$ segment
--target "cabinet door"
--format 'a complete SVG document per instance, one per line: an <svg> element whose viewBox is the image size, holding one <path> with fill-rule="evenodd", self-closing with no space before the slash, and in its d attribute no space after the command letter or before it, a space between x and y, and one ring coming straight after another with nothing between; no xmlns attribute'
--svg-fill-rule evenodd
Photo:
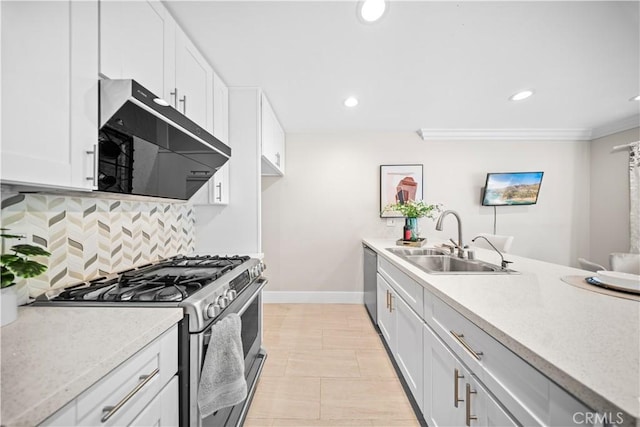
<svg viewBox="0 0 640 427"><path fill-rule="evenodd" d="M159 1L146 0L142 1L120 1L100 0L100 72L104 77L112 79L133 79L151 91L158 96L163 96L165 59L164 42L165 21L167 12Z"/></svg>
<svg viewBox="0 0 640 427"><path fill-rule="evenodd" d="M396 337L395 334L396 329L395 324L395 314L390 309L391 304L390 304L393 293L392 289L381 275L377 273L377 303L378 325L387 344L393 353L395 353L395 341Z"/></svg>
<svg viewBox="0 0 640 427"><path fill-rule="evenodd" d="M394 357L421 411L423 411L423 322L409 306L399 297L393 296L391 300L391 311L395 313L396 321L396 349Z"/></svg>
<svg viewBox="0 0 640 427"><path fill-rule="evenodd" d="M201 188L194 195L190 200L197 205L226 205L229 203L230 183L230 161L228 161L214 173L213 177ZM213 92L214 96L213 103L213 135L225 144L229 145L229 117L228 113L229 109L229 96L228 87L214 71L213 76Z"/></svg>
<svg viewBox="0 0 640 427"><path fill-rule="evenodd" d="M465 403L464 390L465 382L469 376L467 372L434 333L429 326L424 325L423 329L424 385L424 392L423 415L429 426L464 426L464 407Z"/></svg>
<svg viewBox="0 0 640 427"><path fill-rule="evenodd" d="M214 115L213 120L213 133L216 138L229 145L229 96L228 87L216 73L213 73L213 100L214 104L213 111ZM230 175L229 167L231 162L227 162L215 173L210 185L212 185L210 199L212 204L224 205L229 203L230 187L229 179Z"/></svg>
<svg viewBox="0 0 640 427"><path fill-rule="evenodd" d="M2 121L1 137L2 143L2 178L3 182L84 190L93 189L94 164L92 152L98 141L98 57L96 47L98 43L98 10L96 1L77 2L69 1L36 1L32 2L1 2L2 62L11 65L2 67Z"/></svg>
<svg viewBox="0 0 640 427"><path fill-rule="evenodd" d="M179 26L175 27L175 86L173 90L177 89L177 95L173 96L174 107L184 114L207 131L213 133L213 104L212 77L213 71L211 67Z"/></svg>
<svg viewBox="0 0 640 427"><path fill-rule="evenodd" d="M284 174L285 158L285 134L267 98L263 94L261 104L262 132L262 167L263 165L262 175L273 175L280 176Z"/></svg>
<svg viewBox="0 0 640 427"><path fill-rule="evenodd" d="M482 416L475 425L479 425L491 427L516 426L520 425L512 417L488 392L482 388L479 388L478 399L483 401L480 404L483 409ZM558 426L563 424L554 424Z"/></svg>

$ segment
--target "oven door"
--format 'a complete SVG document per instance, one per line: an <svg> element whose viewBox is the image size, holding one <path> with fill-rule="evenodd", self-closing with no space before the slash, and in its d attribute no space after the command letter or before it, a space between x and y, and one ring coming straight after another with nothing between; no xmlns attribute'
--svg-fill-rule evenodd
<svg viewBox="0 0 640 427"><path fill-rule="evenodd" d="M214 323L201 332L191 336L190 375L190 413L191 425L204 427L223 426L231 427L240 426L243 422L257 382L266 354L261 347L262 341L262 290L268 281L263 278L259 278L238 295ZM236 406L224 408L205 418L201 418L197 404L198 387L201 371L208 346L216 343L210 343L211 326L231 313L237 313L241 318L241 335L245 364L245 377L247 381L248 394L247 399Z"/></svg>

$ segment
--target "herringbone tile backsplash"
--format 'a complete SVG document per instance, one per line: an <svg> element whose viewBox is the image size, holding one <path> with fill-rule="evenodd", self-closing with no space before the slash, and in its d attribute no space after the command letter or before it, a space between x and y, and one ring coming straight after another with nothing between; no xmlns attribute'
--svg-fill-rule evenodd
<svg viewBox="0 0 640 427"><path fill-rule="evenodd" d="M15 194L3 195L1 212L2 228L9 228L9 233L25 234L29 237L20 241L14 240L5 241L5 246L21 243L37 244L46 248L51 253L50 257L37 260L49 266L47 273L27 281L29 296L34 297L49 289L61 287L172 256L192 252L194 248L194 228L195 222L192 204L183 203L146 202L36 194Z"/></svg>

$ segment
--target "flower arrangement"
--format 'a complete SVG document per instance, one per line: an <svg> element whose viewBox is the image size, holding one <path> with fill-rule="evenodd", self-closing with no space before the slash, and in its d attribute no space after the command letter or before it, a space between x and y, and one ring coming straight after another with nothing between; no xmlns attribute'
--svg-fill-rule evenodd
<svg viewBox="0 0 640 427"><path fill-rule="evenodd" d="M410 200L403 203L399 202L387 205L383 211L396 211L402 213L403 216L409 218L420 218L424 217L434 219L441 210L441 204L430 204L426 203L422 200Z"/></svg>
<svg viewBox="0 0 640 427"><path fill-rule="evenodd" d="M28 258L34 256L50 256L50 253L40 247L27 244L19 244L13 245L9 250L13 253L2 253L0 260L1 274L1 288L6 288L15 285L16 276L26 278L35 277L43 273L47 270L47 266ZM3 241L2 248L4 252L4 239L21 239L25 236L6 234L7 229L1 229L0 237Z"/></svg>

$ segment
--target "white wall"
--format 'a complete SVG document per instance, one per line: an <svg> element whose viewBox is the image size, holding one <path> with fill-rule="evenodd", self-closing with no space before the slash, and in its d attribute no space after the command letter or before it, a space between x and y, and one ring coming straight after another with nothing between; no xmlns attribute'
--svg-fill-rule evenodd
<svg viewBox="0 0 640 427"><path fill-rule="evenodd" d="M402 221L390 228L379 216L379 165L384 164L423 163L425 199L430 202L439 202L461 214L465 243L480 232L493 232L493 208L480 206L480 194L487 172L528 171L545 171L538 205L497 208L497 233L515 235L512 253L561 264L576 264L576 258L588 252L589 212L589 142L492 142L470 141L426 142L413 133L359 133L355 134L287 134L287 174L281 178L262 178L262 211L263 245L271 291L361 291L362 275L361 237L401 237ZM422 235L441 238L457 237L454 218L446 218L443 232L436 232L433 221L421 219Z"/></svg>
<svg viewBox="0 0 640 427"><path fill-rule="evenodd" d="M640 128L636 128L591 141L591 187L590 250L589 259L609 268L609 253L614 252L628 252L630 245L629 206L629 149L611 152L612 146L626 144L640 139Z"/></svg>

